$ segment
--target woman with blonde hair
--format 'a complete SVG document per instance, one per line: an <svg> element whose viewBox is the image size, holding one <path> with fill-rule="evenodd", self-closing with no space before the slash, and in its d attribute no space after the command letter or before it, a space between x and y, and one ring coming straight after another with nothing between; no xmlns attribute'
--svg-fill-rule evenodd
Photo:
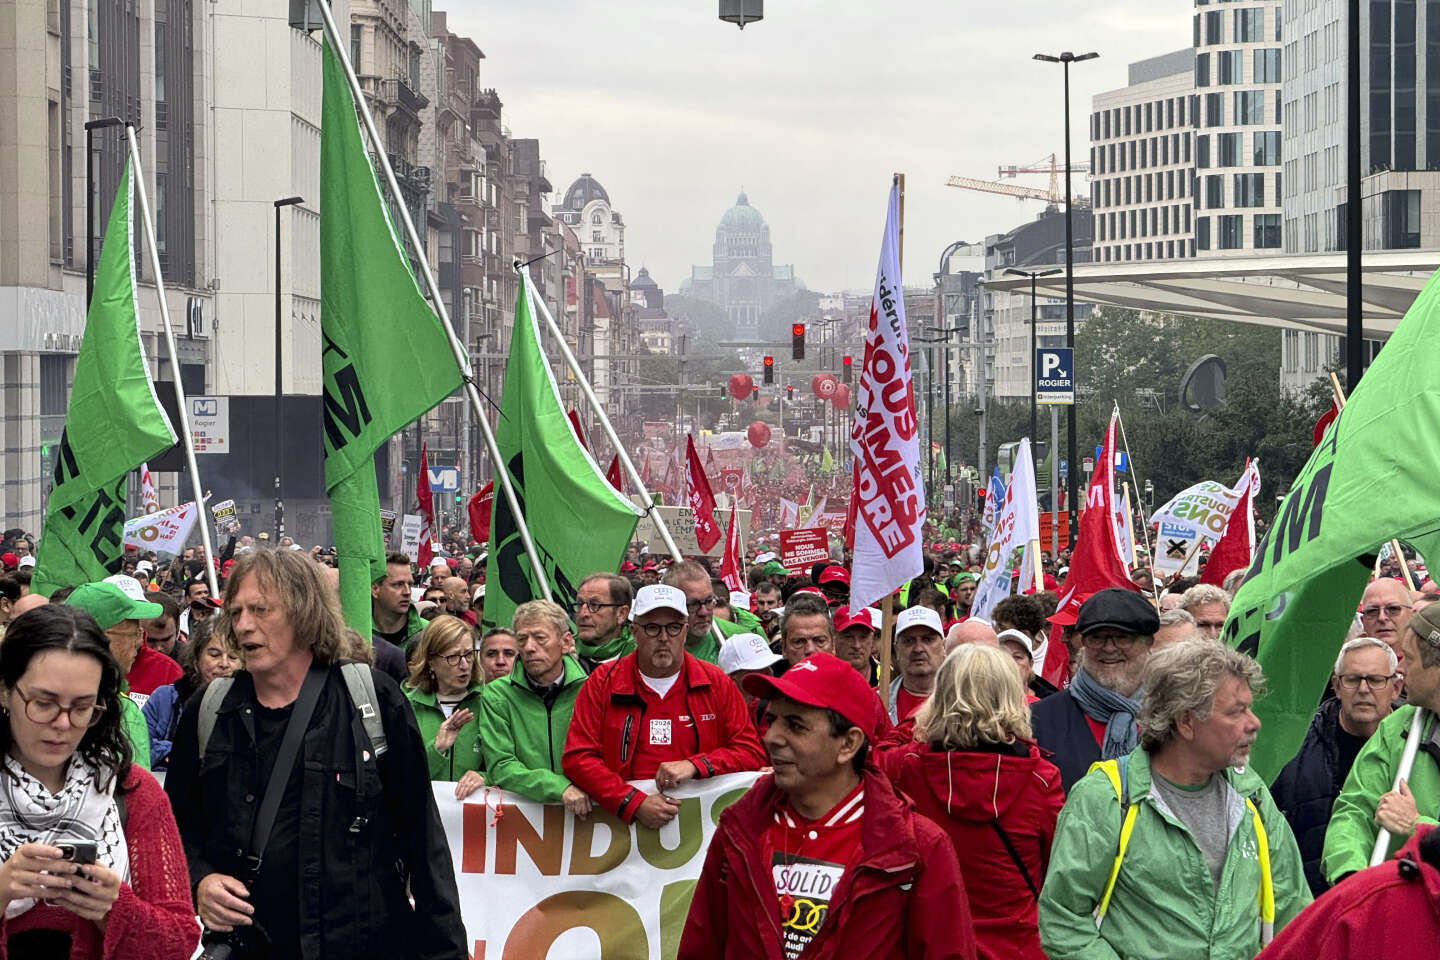
<svg viewBox="0 0 1440 960"><path fill-rule="evenodd" d="M409 677L406 692L426 747L432 780L456 782L456 798L463 799L483 785L484 763L478 731L478 718L482 680L476 666L475 629L455 616L443 615L432 620L419 635L409 658Z"/></svg>
<svg viewBox="0 0 1440 960"><path fill-rule="evenodd" d="M915 740L906 746L879 754L878 762L897 788L912 798L920 812L946 830L959 857L977 937L979 958L1044 960L1037 929L1037 900L1046 870L1058 813L1065 800L1058 771L1033 742L1023 688L1011 657L996 646L966 643L949 654L936 673L933 692L916 716Z"/></svg>

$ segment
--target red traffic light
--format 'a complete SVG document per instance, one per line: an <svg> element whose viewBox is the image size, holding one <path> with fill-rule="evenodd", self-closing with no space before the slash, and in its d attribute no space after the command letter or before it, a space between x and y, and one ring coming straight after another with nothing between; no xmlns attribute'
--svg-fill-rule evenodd
<svg viewBox="0 0 1440 960"><path fill-rule="evenodd" d="M853 357L849 355L842 356L842 364L847 367L851 366L853 361Z"/></svg>
<svg viewBox="0 0 1440 960"><path fill-rule="evenodd" d="M805 323L796 323L792 325L792 335L797 337L804 336L806 329Z"/></svg>
<svg viewBox="0 0 1440 960"><path fill-rule="evenodd" d="M763 366L769 367L773 367L774 361L773 356L767 355L763 357Z"/></svg>

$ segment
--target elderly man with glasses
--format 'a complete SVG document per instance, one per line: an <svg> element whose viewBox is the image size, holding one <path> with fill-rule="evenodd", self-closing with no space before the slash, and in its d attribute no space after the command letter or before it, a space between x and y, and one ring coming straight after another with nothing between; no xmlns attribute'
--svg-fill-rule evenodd
<svg viewBox="0 0 1440 960"><path fill-rule="evenodd" d="M738 688L718 667L687 652L685 638L694 618L686 592L672 585L651 585L639 589L630 613L636 650L616 660L600 664L582 686L575 702L562 763L563 776L597 804L625 821L659 829L678 815L679 802L665 794L686 780L761 768L766 759ZM655 780L653 794L631 786L627 780Z"/></svg>
<svg viewBox="0 0 1440 960"><path fill-rule="evenodd" d="M718 663L720 644L713 628L717 601L708 571L700 564L693 561L678 561L667 570L662 580L662 584L679 589L686 598L687 615L685 652L703 661L713 664Z"/></svg>
<svg viewBox="0 0 1440 960"><path fill-rule="evenodd" d="M1160 620L1153 606L1136 591L1110 587L1091 596L1079 609L1074 627L1082 642L1079 665L1069 687L1032 705L1032 726L1035 739L1042 748L1052 752L1066 792L1098 761L1128 755L1137 745L1137 723L1143 673Z"/></svg>
<svg viewBox="0 0 1440 960"><path fill-rule="evenodd" d="M586 666L618 658L634 650L635 644L628 625L629 614L633 598L633 589L628 579L615 573L595 572L582 579L577 590L574 612L576 652Z"/></svg>
<svg viewBox="0 0 1440 960"><path fill-rule="evenodd" d="M1399 659L1399 669L1403 677L1406 667L1400 642L1413 614L1413 600L1410 592L1401 581L1388 578L1372 581L1363 592L1360 607L1361 626L1365 634L1383 640L1396 654Z"/></svg>

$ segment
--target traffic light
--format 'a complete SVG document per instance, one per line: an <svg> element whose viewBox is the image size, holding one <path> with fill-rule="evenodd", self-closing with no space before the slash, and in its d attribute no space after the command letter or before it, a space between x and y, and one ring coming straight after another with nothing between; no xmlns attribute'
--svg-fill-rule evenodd
<svg viewBox="0 0 1440 960"><path fill-rule="evenodd" d="M804 323L796 323L792 325L792 359L797 361L804 359L805 353L805 339L806 327Z"/></svg>
<svg viewBox="0 0 1440 960"><path fill-rule="evenodd" d="M774 357L769 355L763 356L763 383L767 385L773 384L774 380Z"/></svg>
<svg viewBox="0 0 1440 960"><path fill-rule="evenodd" d="M752 390L751 397L752 400L757 400L760 392L758 386L752 386Z"/></svg>
<svg viewBox="0 0 1440 960"><path fill-rule="evenodd" d="M722 384L719 389L720 391L720 399L723 400L727 399L727 387Z"/></svg>
<svg viewBox="0 0 1440 960"><path fill-rule="evenodd" d="M842 359L843 374L842 379L845 384L851 384L853 381L853 357L849 355L844 355Z"/></svg>
<svg viewBox="0 0 1440 960"><path fill-rule="evenodd" d="M793 385L787 385L785 389L786 391L786 398L787 402L793 401L794 395L794 389L795 389Z"/></svg>
<svg viewBox="0 0 1440 960"><path fill-rule="evenodd" d="M986 490L982 487L976 490L976 506L977 512L983 514L985 510Z"/></svg>

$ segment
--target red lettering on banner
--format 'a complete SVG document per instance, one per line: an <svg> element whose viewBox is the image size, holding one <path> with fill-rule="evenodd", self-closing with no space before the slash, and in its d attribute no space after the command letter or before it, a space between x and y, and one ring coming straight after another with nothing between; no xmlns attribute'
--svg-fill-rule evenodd
<svg viewBox="0 0 1440 960"><path fill-rule="evenodd" d="M465 804L462 808L462 846L461 873L485 873L488 814L487 806L482 804Z"/></svg>
<svg viewBox="0 0 1440 960"><path fill-rule="evenodd" d="M511 804L504 804L496 826L496 851L495 874L515 874L518 848L523 848L541 875L559 876L562 869L566 808L561 805L544 805L542 816L542 830L537 832L528 819ZM479 804L482 811L486 808Z"/></svg>

